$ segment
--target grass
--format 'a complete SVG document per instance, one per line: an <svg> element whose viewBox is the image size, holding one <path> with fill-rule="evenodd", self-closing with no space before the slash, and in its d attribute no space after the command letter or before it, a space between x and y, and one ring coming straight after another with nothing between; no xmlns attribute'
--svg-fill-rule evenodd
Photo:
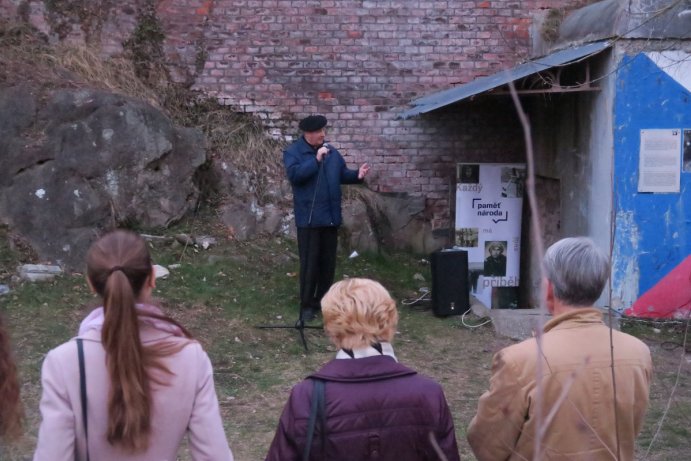
<svg viewBox="0 0 691 461"><path fill-rule="evenodd" d="M275 237L246 244L229 240L220 232L204 228L219 241L207 250L175 243L150 243L156 263L166 266L178 264L166 279L158 279L156 291L166 311L190 329L206 348L214 365L215 381L229 442L238 461L263 460L290 388L333 356L335 351L321 330L306 331L310 351L305 354L295 329L257 329L258 324L293 324L297 316L297 251L293 241ZM458 317L438 318L420 304L408 307L399 301L416 297L420 287L431 285L430 270L423 256L400 253L367 254L351 259L343 252L339 254L337 277L369 277L381 281L399 302L400 322L395 344L397 354L402 362L438 380L443 386L453 414L462 458L473 459L464 437L466 428L475 411L478 397L487 388L492 354L513 341L495 336L490 325L472 330L461 327ZM14 262L22 256L0 245L0 283L9 283L13 292L0 298L0 310L10 326L22 376L22 389L27 415L27 435L1 459L11 461L31 459L39 422L40 366L45 353L74 335L79 322L94 302L80 273L66 274L49 283L35 284L13 282ZM656 369L651 394L651 407L638 443L640 453L644 453L655 432L677 376L681 350L666 345L679 340L679 330L660 336L644 324L635 332L651 345ZM688 362L686 362L664 425L651 450L649 460L683 459L691 448L689 425L691 398ZM192 232L199 224L187 223L167 233ZM191 460L184 445L178 459Z"/></svg>

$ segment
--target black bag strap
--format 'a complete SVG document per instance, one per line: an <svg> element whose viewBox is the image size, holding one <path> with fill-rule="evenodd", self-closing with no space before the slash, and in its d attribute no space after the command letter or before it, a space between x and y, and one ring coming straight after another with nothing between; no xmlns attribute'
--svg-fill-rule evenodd
<svg viewBox="0 0 691 461"><path fill-rule="evenodd" d="M312 396L307 431L307 436L305 448L303 454L303 461L308 461L309 459L317 418L319 418L320 426L321 449L323 454L325 443L325 431L326 425L324 389L325 385L325 381L318 379L312 379L313 385Z"/></svg>
<svg viewBox="0 0 691 461"><path fill-rule="evenodd" d="M325 455L326 427L325 395L325 381L321 380L318 380L318 391L319 401L318 399L319 408L318 414L320 433L320 446L322 455L321 459L326 459Z"/></svg>
<svg viewBox="0 0 691 461"><path fill-rule="evenodd" d="M86 457L87 461L90 461L89 457L88 440L87 408L86 378L85 371L85 366L83 345L83 341L81 338L77 338L78 355L80 380L80 392L82 412L86 446Z"/></svg>

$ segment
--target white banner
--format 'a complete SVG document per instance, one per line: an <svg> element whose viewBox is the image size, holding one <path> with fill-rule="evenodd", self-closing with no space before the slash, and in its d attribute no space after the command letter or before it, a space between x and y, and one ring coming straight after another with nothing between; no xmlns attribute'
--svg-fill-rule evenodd
<svg viewBox="0 0 691 461"><path fill-rule="evenodd" d="M457 168L455 242L455 247L468 251L470 287L471 294L488 307L493 308L518 308L518 295L520 260L520 241L523 193L526 174L525 164L458 163Z"/></svg>

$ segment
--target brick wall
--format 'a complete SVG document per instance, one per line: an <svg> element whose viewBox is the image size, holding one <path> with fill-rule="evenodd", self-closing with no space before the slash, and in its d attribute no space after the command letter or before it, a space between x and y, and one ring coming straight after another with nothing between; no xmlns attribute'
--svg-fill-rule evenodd
<svg viewBox="0 0 691 461"><path fill-rule="evenodd" d="M307 114L322 113L329 118L329 138L353 167L367 160L373 168L369 184L373 190L414 194L427 198L428 217L435 228L449 225L449 179L457 161L521 161L523 157L522 139L512 108L505 100L479 105L468 105L404 121L395 118L407 102L419 96L488 75L511 66L529 56L529 32L534 16L547 8L576 8L588 2L583 0L467 1L407 0L159 0L154 3L166 36L164 47L173 78L216 97L229 106L261 116L273 134L289 140L297 136L297 121ZM107 52L116 53L119 34L126 40L133 12L146 0L125 0L112 4L104 2L110 9L104 27L109 27ZM0 11L16 4L15 0L0 0ZM501 113L476 113L490 108Z"/></svg>
<svg viewBox="0 0 691 461"><path fill-rule="evenodd" d="M470 160L487 161L522 160L522 137L511 134L516 127L515 117L507 117L499 124L496 117L479 124L461 112L450 118L427 116L407 121L395 120L401 108L416 97L497 72L528 56L529 32L533 14L541 8L576 5L580 2L544 1L318 0L215 0L210 8L205 37L208 55L203 71L196 80L195 87L217 96L228 104L259 114L273 127L276 134L296 135L296 121L306 114L323 113L329 118L329 138L345 155L352 167L367 160L374 168L369 187L382 192L403 192L427 197L429 218L435 228L449 225L449 178L457 161ZM493 126L497 134L508 128L508 135L488 138L487 133Z"/></svg>

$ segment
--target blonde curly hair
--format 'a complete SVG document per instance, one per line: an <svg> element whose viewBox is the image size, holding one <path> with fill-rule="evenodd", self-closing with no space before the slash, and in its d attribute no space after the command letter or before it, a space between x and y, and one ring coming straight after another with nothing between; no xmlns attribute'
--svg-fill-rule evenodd
<svg viewBox="0 0 691 461"><path fill-rule="evenodd" d="M398 321L398 313L395 302L385 288L379 283L370 279L358 278L351 278L335 283L321 300L324 327L331 340L337 347L345 349L353 349L365 347L378 342L391 342L395 333Z"/></svg>

